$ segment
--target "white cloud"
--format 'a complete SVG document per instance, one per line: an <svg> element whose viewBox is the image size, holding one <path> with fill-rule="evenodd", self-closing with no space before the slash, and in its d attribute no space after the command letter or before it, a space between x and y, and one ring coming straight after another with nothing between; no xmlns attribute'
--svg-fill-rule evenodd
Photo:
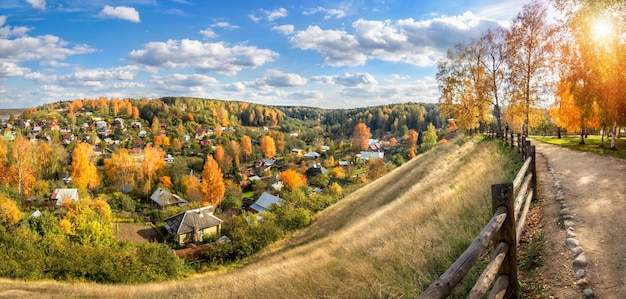
<svg viewBox="0 0 626 299"><path fill-rule="evenodd" d="M139 23L140 19L139 13L132 7L120 6L114 7L107 5L100 11L100 16L108 18L118 18L123 20L127 20L132 22Z"/></svg>
<svg viewBox="0 0 626 299"><path fill-rule="evenodd" d="M271 30L276 31L284 35L288 35L292 33L294 30L294 25L288 24L289 25L284 25L276 26L272 27Z"/></svg>
<svg viewBox="0 0 626 299"><path fill-rule="evenodd" d="M277 19L286 17L288 15L288 11L284 8L278 8L280 9L270 10L260 9L261 16L258 16L254 14L249 14L248 17L255 22L261 21L264 17L267 21L271 22Z"/></svg>
<svg viewBox="0 0 626 299"><path fill-rule="evenodd" d="M338 19L342 18L346 16L346 14L343 10L337 9L328 9L320 6L316 6L318 7L310 9L303 11L304 16L305 15L312 15L318 13L324 13L327 15L323 18L325 19L329 19L332 17Z"/></svg>
<svg viewBox="0 0 626 299"><path fill-rule="evenodd" d="M158 85L168 86L189 87L199 87L217 83L218 81L213 77L201 74L174 74L163 77L159 76L154 76L149 82Z"/></svg>
<svg viewBox="0 0 626 299"><path fill-rule="evenodd" d="M222 21L211 25L211 27L215 27L227 29L237 29L240 27L237 25L233 25L228 22Z"/></svg>
<svg viewBox="0 0 626 299"><path fill-rule="evenodd" d="M289 40L291 46L305 50L314 50L322 55L326 64L333 66L350 66L363 65L369 60L374 59L392 62L401 62L422 67L434 66L439 58L443 57L445 51L459 41L466 40L471 37L477 37L488 28L494 27L498 25L497 21L487 19L476 16L469 11L462 15L449 17L443 16L421 21L410 19L376 21L359 19L351 24L353 33L343 30L324 30L318 26L310 26L305 30L296 32Z"/></svg>
<svg viewBox="0 0 626 299"><path fill-rule="evenodd" d="M245 91L246 88L244 83L240 82L234 82L236 83L227 84L223 86L222 87L223 90L228 91L241 92Z"/></svg>
<svg viewBox="0 0 626 299"><path fill-rule="evenodd" d="M38 60L62 60L73 55L91 53L96 51L88 45L76 45L70 48L68 47L68 43L56 36L50 35L44 35L35 37L25 36L14 39L0 39L0 59L16 62Z"/></svg>
<svg viewBox="0 0 626 299"><path fill-rule="evenodd" d="M253 69L273 60L279 54L267 49L261 49L253 46L237 45L230 47L226 44L222 42L216 43L205 43L195 40L184 39L182 40L169 40L166 42L151 42L145 45L143 49L131 51L126 58L127 60L150 67L154 67L166 69L182 69L190 66L199 72L208 72L212 71L218 74L231 76L236 74L244 68L251 68Z"/></svg>
<svg viewBox="0 0 626 299"><path fill-rule="evenodd" d="M200 33L201 34L207 38L214 38L218 36L211 28L206 28L208 29L201 30Z"/></svg>
<svg viewBox="0 0 626 299"><path fill-rule="evenodd" d="M45 10L46 6L46 1L44 0L27 0L27 1L32 7L36 9Z"/></svg>
<svg viewBox="0 0 626 299"><path fill-rule="evenodd" d="M27 69L29 68L25 68L21 67L14 63L8 62L0 62L0 79L10 77L22 76L31 70Z"/></svg>
<svg viewBox="0 0 626 299"><path fill-rule="evenodd" d="M324 98L324 94L318 91L300 91L298 92L294 92L289 94L289 98L297 100L312 99L320 99Z"/></svg>
<svg viewBox="0 0 626 299"><path fill-rule="evenodd" d="M316 82L320 82L324 84L338 84L344 86L350 87L355 86L374 85L378 84L377 80L369 73L360 73L350 74L346 73L342 75L326 76L316 76L311 78L311 80Z"/></svg>
<svg viewBox="0 0 626 299"><path fill-rule="evenodd" d="M3 26L6 22L7 16L4 16L0 15L0 38L7 38L17 36L22 36L26 35L27 32L31 30L31 28L23 26L17 26L12 28L11 26Z"/></svg>
<svg viewBox="0 0 626 299"><path fill-rule="evenodd" d="M267 71L262 78L256 81L257 83L276 87L291 87L302 86L307 83L307 79L300 76L300 75L293 73L284 73L278 70L273 69Z"/></svg>

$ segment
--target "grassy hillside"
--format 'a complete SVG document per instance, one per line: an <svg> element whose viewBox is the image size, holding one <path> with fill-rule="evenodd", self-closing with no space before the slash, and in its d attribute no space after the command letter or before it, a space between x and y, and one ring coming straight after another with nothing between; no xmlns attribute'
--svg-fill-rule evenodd
<svg viewBox="0 0 626 299"><path fill-rule="evenodd" d="M407 163L380 179L355 192L331 207L318 214L314 223L291 237L273 245L251 258L245 265L183 280L156 284L134 285L105 285L47 282L18 282L0 279L0 296L43 298L47 297L182 298L308 298L327 297L350 298L383 297L416 297L454 261L473 239L488 220L490 212L490 184L512 181L516 166L493 142L480 142L478 137L460 137Z"/></svg>

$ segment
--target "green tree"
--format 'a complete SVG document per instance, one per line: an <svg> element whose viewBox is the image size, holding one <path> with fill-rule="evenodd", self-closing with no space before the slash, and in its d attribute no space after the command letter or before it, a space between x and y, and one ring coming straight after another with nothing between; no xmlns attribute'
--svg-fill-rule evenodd
<svg viewBox="0 0 626 299"><path fill-rule="evenodd" d="M423 142L421 146L422 152L426 152L433 148L437 146L437 133L435 128L432 123L429 123L427 130L424 136Z"/></svg>

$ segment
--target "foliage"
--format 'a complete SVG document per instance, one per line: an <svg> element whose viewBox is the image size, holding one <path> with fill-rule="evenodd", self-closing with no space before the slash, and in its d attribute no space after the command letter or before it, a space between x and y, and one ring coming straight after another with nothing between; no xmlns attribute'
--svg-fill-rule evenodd
<svg viewBox="0 0 626 299"><path fill-rule="evenodd" d="M369 139L372 135L369 128L363 123L360 123L355 126L353 131L351 143L351 147L353 151L359 151L366 150L369 146Z"/></svg>
<svg viewBox="0 0 626 299"><path fill-rule="evenodd" d="M302 174L292 169L287 170L280 173L280 178L281 180L288 189L292 191L301 187L307 184L307 180L305 176Z"/></svg>
<svg viewBox="0 0 626 299"><path fill-rule="evenodd" d="M88 188L93 190L99 186L100 182L98 173L95 165L91 161L93 154L93 149L88 143L82 142L75 147L72 157L72 162L71 166L72 172L72 184L82 191L86 191Z"/></svg>
<svg viewBox="0 0 626 299"><path fill-rule="evenodd" d="M111 158L104 159L104 169L105 181L110 185L114 186L116 190L123 191L128 186L133 186L136 181L139 177L141 173L136 161L135 158L131 155L127 149L120 149L111 154Z"/></svg>
<svg viewBox="0 0 626 299"><path fill-rule="evenodd" d="M7 226L11 226L19 222L24 216L24 215L20 210L16 202L8 197L4 194L0 193L0 224Z"/></svg>
<svg viewBox="0 0 626 299"><path fill-rule="evenodd" d="M161 148L148 146L144 150L144 157L141 163L141 165L143 172L147 179L147 190L151 191L151 188L156 172L160 169L165 165L165 152Z"/></svg>
<svg viewBox="0 0 626 299"><path fill-rule="evenodd" d="M274 140L271 136L267 135L265 136L264 136L261 142L261 150L266 158L273 158L276 154L276 149Z"/></svg>
<svg viewBox="0 0 626 299"><path fill-rule="evenodd" d="M423 152L426 152L433 148L437 145L437 133L433 125L429 123L427 132L425 134L423 142L421 146Z"/></svg>
<svg viewBox="0 0 626 299"><path fill-rule="evenodd" d="M225 190L225 186L222 173L217 163L211 155L207 155L206 161L204 167L202 174L202 189L204 196L203 205L207 206L211 205L216 208L224 198Z"/></svg>

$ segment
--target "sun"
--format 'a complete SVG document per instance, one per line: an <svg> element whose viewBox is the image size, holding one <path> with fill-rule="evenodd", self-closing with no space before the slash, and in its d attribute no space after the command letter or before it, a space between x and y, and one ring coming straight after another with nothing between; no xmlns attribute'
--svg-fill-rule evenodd
<svg viewBox="0 0 626 299"><path fill-rule="evenodd" d="M611 36L613 33L613 26L610 20L603 18L597 18L592 25L592 37L597 40L604 40Z"/></svg>

